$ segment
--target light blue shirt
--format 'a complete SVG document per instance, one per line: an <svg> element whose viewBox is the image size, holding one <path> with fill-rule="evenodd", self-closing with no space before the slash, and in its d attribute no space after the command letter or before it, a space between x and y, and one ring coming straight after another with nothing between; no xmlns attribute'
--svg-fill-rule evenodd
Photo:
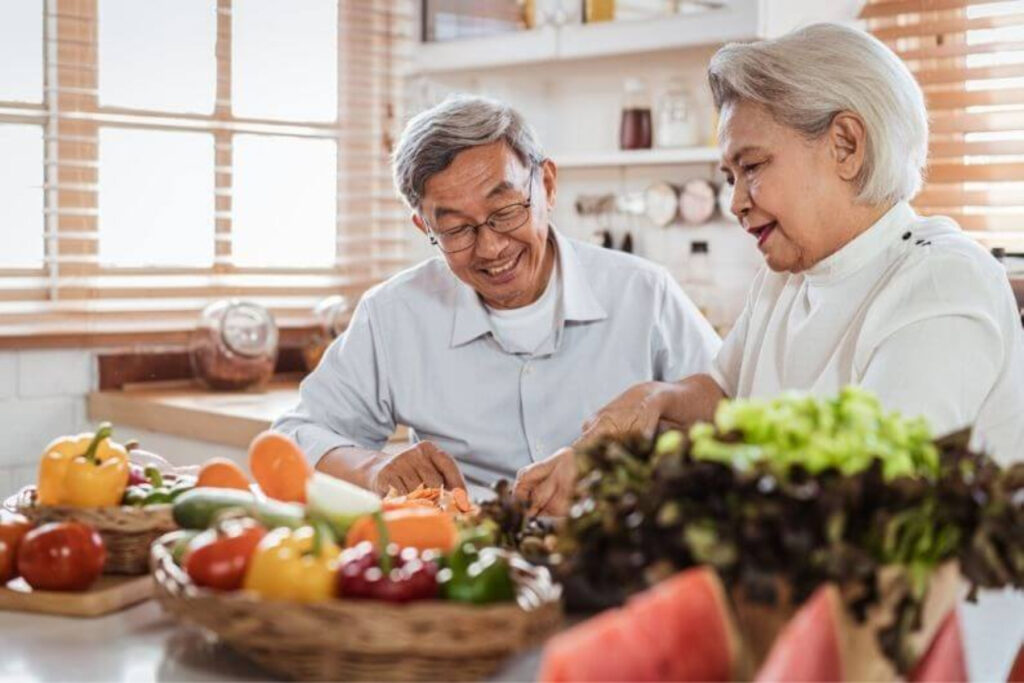
<svg viewBox="0 0 1024 683"><path fill-rule="evenodd" d="M430 440L456 459L467 479L486 484L544 458L578 438L585 420L634 383L652 380L672 381L709 369L721 343L713 329L665 269L637 257L567 239L552 228L563 281L555 332L533 354L510 353L494 334L489 316L476 291L456 278L442 258L430 259L365 292L345 333L327 351L318 367L300 384L300 405L277 420L273 427L295 439L314 463L327 451L344 445L380 450L399 423L410 427L413 440Z"/></svg>

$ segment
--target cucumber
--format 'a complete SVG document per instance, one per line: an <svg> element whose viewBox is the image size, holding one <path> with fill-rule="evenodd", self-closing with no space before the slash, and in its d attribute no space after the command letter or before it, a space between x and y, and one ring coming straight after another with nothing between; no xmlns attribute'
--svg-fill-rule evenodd
<svg viewBox="0 0 1024 683"><path fill-rule="evenodd" d="M175 521L179 527L187 529L205 529L212 525L217 516L221 511L231 508L240 508L269 528L284 526L292 528L300 526L305 521L305 511L303 506L269 499L258 500L253 493L241 490L200 487L184 492L174 501L172 512Z"/></svg>
<svg viewBox="0 0 1024 683"><path fill-rule="evenodd" d="M314 472L307 484L306 490L308 511L310 518L327 522L337 538L343 539L349 528L357 519L381 510L381 499L370 491L321 472Z"/></svg>

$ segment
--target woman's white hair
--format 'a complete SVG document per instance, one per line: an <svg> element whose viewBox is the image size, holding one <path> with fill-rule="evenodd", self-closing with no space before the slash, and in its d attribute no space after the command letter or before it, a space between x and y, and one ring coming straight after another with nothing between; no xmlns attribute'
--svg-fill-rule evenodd
<svg viewBox="0 0 1024 683"><path fill-rule="evenodd" d="M545 154L534 132L518 111L500 101L480 96L460 94L451 96L441 103L414 116L408 123L392 156L394 183L409 207L415 210L419 210L427 180L448 167L458 153L466 149L503 140L525 166L533 166L544 160Z"/></svg>
<svg viewBox="0 0 1024 683"><path fill-rule="evenodd" d="M726 45L714 55L707 71L716 109L740 99L763 105L777 121L815 140L827 131L835 115L845 111L856 113L865 123L867 142L863 166L858 177L858 203L879 204L911 199L920 189L928 150L928 119L922 91L906 65L882 42L862 31L836 24L815 24L772 40Z"/></svg>

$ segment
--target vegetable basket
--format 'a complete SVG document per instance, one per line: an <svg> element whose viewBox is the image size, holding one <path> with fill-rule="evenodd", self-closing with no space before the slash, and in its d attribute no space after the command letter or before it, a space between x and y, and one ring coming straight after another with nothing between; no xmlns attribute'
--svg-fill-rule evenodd
<svg viewBox="0 0 1024 683"><path fill-rule="evenodd" d="M172 517L170 504L153 505L145 507L123 506L102 507L48 506L37 504L35 486L28 486L5 501L4 508L22 514L34 524L62 521L77 521L95 528L102 537L107 556L103 571L107 574L141 575L149 571L149 551L151 543L162 535L177 528Z"/></svg>
<svg viewBox="0 0 1024 683"><path fill-rule="evenodd" d="M277 675L304 680L476 680L492 674L509 655L539 642L561 626L560 586L553 583L547 569L532 566L516 555L508 554L517 591L517 602L482 606L433 600L400 604L342 598L312 605L261 599L248 592L220 592L197 587L173 559L171 550L183 533L175 531L160 538L151 548L152 571L157 583L157 597L166 611L212 632L236 650Z"/></svg>

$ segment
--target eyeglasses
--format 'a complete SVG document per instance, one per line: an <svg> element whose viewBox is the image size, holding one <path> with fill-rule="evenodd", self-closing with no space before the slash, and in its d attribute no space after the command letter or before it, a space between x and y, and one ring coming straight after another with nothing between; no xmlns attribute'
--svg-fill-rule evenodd
<svg viewBox="0 0 1024 683"><path fill-rule="evenodd" d="M495 233L502 234L511 232L521 227L529 220L532 203L532 190L535 165L530 172L528 183L528 197L526 201L505 206L491 213L481 224L468 224L442 231L430 230L430 239L431 243L447 253L459 252L470 248L475 245L480 228L486 225Z"/></svg>

